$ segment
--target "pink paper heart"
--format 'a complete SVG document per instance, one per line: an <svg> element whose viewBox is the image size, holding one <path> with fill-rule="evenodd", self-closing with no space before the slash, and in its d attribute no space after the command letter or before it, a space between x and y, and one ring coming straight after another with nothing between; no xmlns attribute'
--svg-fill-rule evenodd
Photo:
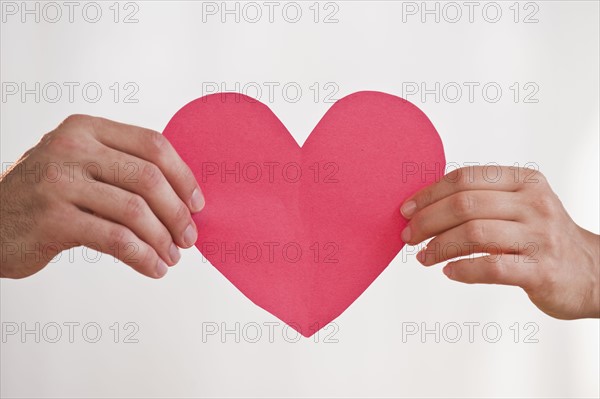
<svg viewBox="0 0 600 399"><path fill-rule="evenodd" d="M445 165L443 147L436 130L424 113L404 99L379 92L358 92L337 101L323 117L301 148L268 106L249 97L235 93L219 93L193 100L174 115L163 133L192 170L205 195L206 207L193 217L199 228L197 246L206 259L254 303L276 316L308 338L337 317L356 300L387 266L404 246L399 234L407 223L398 210L408 196L443 176Z"/></svg>

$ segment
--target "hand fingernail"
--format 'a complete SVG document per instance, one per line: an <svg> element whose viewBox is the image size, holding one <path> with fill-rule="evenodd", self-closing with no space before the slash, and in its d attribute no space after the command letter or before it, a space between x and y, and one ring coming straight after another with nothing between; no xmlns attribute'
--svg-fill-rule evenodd
<svg viewBox="0 0 600 399"><path fill-rule="evenodd" d="M453 274L452 265L448 264L443 269L444 274L449 278L451 278L452 274Z"/></svg>
<svg viewBox="0 0 600 399"><path fill-rule="evenodd" d="M202 194L198 188L195 188L191 196L191 207L192 212L198 212L204 208L205 202L204 198Z"/></svg>
<svg viewBox="0 0 600 399"><path fill-rule="evenodd" d="M401 206L401 212L403 216L407 218L411 217L414 213L416 209L416 203L414 200L410 200L405 203Z"/></svg>
<svg viewBox="0 0 600 399"><path fill-rule="evenodd" d="M169 251L169 255L172 262L174 264L178 262L180 258L180 252L177 246L173 243L172 242Z"/></svg>
<svg viewBox="0 0 600 399"><path fill-rule="evenodd" d="M183 240L186 245L191 246L195 243L197 239L197 235L196 228L191 224L190 223L184 232L183 239Z"/></svg>
<svg viewBox="0 0 600 399"><path fill-rule="evenodd" d="M166 264L163 260L159 258L156 267L156 274L158 278L160 278L164 276L167 273L168 269L167 265Z"/></svg>
<svg viewBox="0 0 600 399"><path fill-rule="evenodd" d="M411 236L411 231L410 226L406 226L401 233L401 239L406 243L410 240Z"/></svg>

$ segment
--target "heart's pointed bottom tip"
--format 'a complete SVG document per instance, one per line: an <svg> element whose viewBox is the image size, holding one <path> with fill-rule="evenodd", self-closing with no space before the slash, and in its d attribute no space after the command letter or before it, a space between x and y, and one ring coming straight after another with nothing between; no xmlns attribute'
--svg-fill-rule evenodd
<svg viewBox="0 0 600 399"><path fill-rule="evenodd" d="M295 323L285 323L287 327L295 331L299 334L305 338L310 338L321 330L327 326L328 325L326 325L315 330L315 326L314 323L310 324L311 325L307 324L306 326L301 326Z"/></svg>
<svg viewBox="0 0 600 399"><path fill-rule="evenodd" d="M313 335L317 333L316 332L308 333L298 332L305 338L309 338L313 336Z"/></svg>

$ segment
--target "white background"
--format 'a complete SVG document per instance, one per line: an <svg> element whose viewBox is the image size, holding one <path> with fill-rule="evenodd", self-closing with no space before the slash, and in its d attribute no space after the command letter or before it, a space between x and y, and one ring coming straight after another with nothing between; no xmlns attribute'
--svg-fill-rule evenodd
<svg viewBox="0 0 600 399"><path fill-rule="evenodd" d="M576 222L590 231L599 232L599 6L597 1L546 1L516 4L520 12L516 24L513 2L497 2L502 12L499 22L491 23L495 9L480 2L469 23L468 8L458 1L463 18L451 24L456 11L439 2L440 19L403 14L403 2L344 1L328 7L320 3L319 23L314 22L313 2L301 3L302 17L296 24L285 21L280 3L270 24L265 5L261 21L250 23L255 11L247 8L237 24L231 14L223 24L220 15L203 15L203 3L150 1L120 6L119 23L114 22L113 2L100 2L101 20L92 24L82 17L83 2L76 8L72 24L61 1L62 18L54 23L29 15L24 23L18 15L3 14L1 33L1 161L9 164L71 113L87 113L161 130L180 107L205 93L206 82L226 82L227 90L253 82L263 86L262 101L269 105L301 143L330 105L315 97L309 86L335 83L337 99L359 90L379 90L402 96L411 84L479 82L472 103L465 86L460 100L452 104L453 91L436 102L434 96L407 96L429 116L443 138L448 162L536 163L542 170ZM184 251L181 262L160 281L144 278L107 255L88 263L97 254L76 249L71 260L65 255L38 274L20 281L1 280L1 322L29 328L62 325L62 339L56 343L29 335L6 336L1 345L0 393L2 397L327 396L476 396L599 397L599 320L559 321L542 314L518 287L468 286L447 280L439 267L421 268L407 247L361 297L318 338L289 343L281 324L276 329L273 344L264 325L258 344L231 335L202 338L202 323L224 323L229 328L278 320L250 302L203 259L195 248ZM429 329L436 324L481 322L470 344L465 326L459 343L418 335L402 338L402 323L425 323ZM62 97L52 104L55 92L42 93L38 103L33 96L6 95L7 82L26 83L29 88L54 82L63 86ZM124 103L122 88L117 103L109 86L116 82L137 84L136 103ZM535 103L524 103L524 90L516 103L510 85L536 84ZM81 330L85 323L98 323L103 334L98 343L86 343ZM487 343L480 326L493 322L503 329L498 343ZM482 95L481 87L491 81L503 88L501 98L494 104ZM294 103L282 94L281 87L290 81L302 87L302 98ZM95 104L84 98L80 87L94 81L103 91ZM138 325L137 343L123 343L125 322ZM538 343L524 343L524 323L536 323ZM78 322L73 344L68 341L66 322ZM64 82L79 82L71 103ZM280 83L271 102L264 82ZM115 344L111 324L120 323L121 336ZM123 23L124 16L134 10L138 23ZM336 23L323 23L324 16L335 10ZM521 332L516 344L511 326L517 321ZM524 17L534 11L538 23L523 23ZM54 10L46 9L48 19L55 18ZM324 342L328 332L337 343ZM47 328L50 340L56 332Z"/></svg>

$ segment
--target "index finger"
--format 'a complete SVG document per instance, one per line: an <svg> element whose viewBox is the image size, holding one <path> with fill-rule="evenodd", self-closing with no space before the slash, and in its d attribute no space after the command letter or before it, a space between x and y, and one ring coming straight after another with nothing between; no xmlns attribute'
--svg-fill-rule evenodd
<svg viewBox="0 0 600 399"><path fill-rule="evenodd" d="M187 205L191 212L198 212L204 207L205 201L201 190L191 170L178 154L170 143L163 135L156 131L132 125L125 124L102 118L92 118L94 135L98 141L107 146L140 158L157 165L169 183L180 198Z"/></svg>
<svg viewBox="0 0 600 399"><path fill-rule="evenodd" d="M520 176L522 168L493 165L492 167L488 166L469 166L460 168L452 171L445 175L438 181L420 190L405 200L401 207L401 213L406 218L410 218L418 211L444 198L461 191L476 190L515 191L519 189L521 178Z"/></svg>

